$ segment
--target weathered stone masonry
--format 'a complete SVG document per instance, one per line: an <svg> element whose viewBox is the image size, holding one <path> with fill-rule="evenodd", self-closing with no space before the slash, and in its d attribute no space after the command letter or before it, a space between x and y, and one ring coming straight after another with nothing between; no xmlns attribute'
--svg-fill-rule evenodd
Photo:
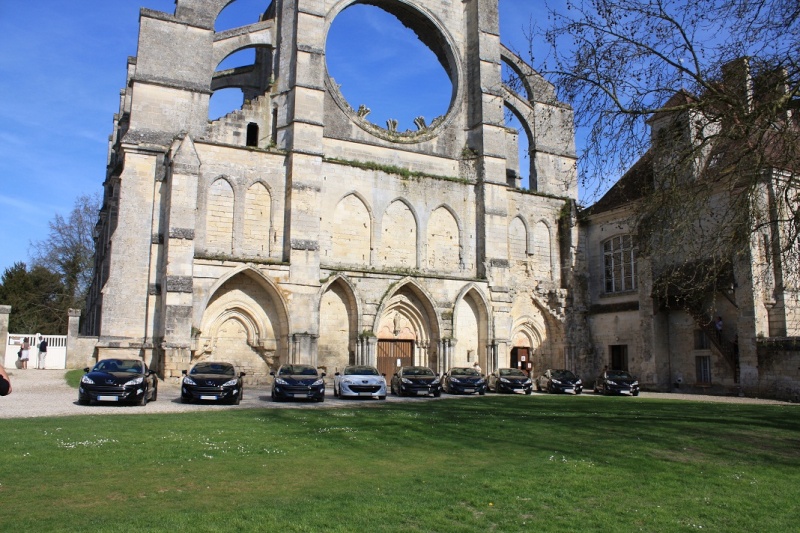
<svg viewBox="0 0 800 533"><path fill-rule="evenodd" d="M450 107L445 116L416 122L417 130L401 132L369 122L367 111L351 109L325 71L325 38L333 19L354 0L275 0L253 25L215 33L213 21L230 0L177 0L174 14L141 10L138 56L131 58L110 145L104 204L98 225L97 268L86 319L87 333L98 335L97 358L120 354L142 356L167 379L205 357L233 361L258 383L280 362L318 364L330 373L349 363L373 363L385 371L400 361L429 365L437 370L478 360L484 369L512 365L559 366L590 372L584 315L572 315L567 303L583 301L570 290L578 256L573 204L577 197L572 113L543 78L500 43L497 0L375 0L368 2L397 16L436 53L454 85ZM504 127L504 106L520 118L529 141L532 191L520 190L516 135ZM242 108L216 121L207 120L210 94L227 86L241 88L247 100ZM244 48L256 48L256 63L250 68L216 71L222 59ZM525 95L515 92L500 81L503 62L522 77Z"/></svg>

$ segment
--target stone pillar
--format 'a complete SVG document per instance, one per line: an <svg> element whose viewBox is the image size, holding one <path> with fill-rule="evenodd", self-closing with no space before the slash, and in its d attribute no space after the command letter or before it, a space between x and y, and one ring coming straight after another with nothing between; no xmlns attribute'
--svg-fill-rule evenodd
<svg viewBox="0 0 800 533"><path fill-rule="evenodd" d="M4 363L5 359L7 343L8 343L8 330L9 318L11 310L11 306L7 305L0 305L0 363Z"/></svg>
<svg viewBox="0 0 800 533"><path fill-rule="evenodd" d="M71 369L92 366L95 360L93 349L90 353L84 353L85 346L78 342L79 338L79 328L81 313L81 309L68 309L68 322L66 348L66 368Z"/></svg>
<svg viewBox="0 0 800 533"><path fill-rule="evenodd" d="M291 336L291 349L290 362L293 364L300 364L317 365L317 342L318 336L307 333L298 333Z"/></svg>

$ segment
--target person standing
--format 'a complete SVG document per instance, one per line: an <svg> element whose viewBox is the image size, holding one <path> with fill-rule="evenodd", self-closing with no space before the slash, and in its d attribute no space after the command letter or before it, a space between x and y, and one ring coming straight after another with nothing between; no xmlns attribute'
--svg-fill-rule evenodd
<svg viewBox="0 0 800 533"><path fill-rule="evenodd" d="M27 369L29 358L30 347L29 338L25 337L21 348L20 355L20 360L22 365L21 369Z"/></svg>
<svg viewBox="0 0 800 533"><path fill-rule="evenodd" d="M39 352L38 356L38 360L37 369L45 369L45 364L47 353L48 344L45 337L41 336L41 341L38 347Z"/></svg>

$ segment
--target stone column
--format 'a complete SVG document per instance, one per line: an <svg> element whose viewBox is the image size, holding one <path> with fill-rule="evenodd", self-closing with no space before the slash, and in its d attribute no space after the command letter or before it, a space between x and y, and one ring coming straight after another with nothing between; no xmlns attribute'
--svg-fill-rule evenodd
<svg viewBox="0 0 800 533"><path fill-rule="evenodd" d="M8 341L8 330L9 318L11 310L11 306L7 305L0 305L0 361L5 366L5 361L6 349Z"/></svg>
<svg viewBox="0 0 800 533"><path fill-rule="evenodd" d="M66 368L70 369L81 368L92 365L95 361L94 350L89 353L84 352L89 349L79 342L79 328L81 313L81 309L68 309L68 322L66 348Z"/></svg>

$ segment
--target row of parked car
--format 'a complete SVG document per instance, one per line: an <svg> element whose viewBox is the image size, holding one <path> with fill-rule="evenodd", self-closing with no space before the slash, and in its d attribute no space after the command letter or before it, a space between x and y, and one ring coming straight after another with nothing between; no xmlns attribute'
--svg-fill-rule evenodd
<svg viewBox="0 0 800 533"><path fill-rule="evenodd" d="M385 400L388 387L391 394L402 396L440 396L443 391L450 394L517 393L530 395L534 389L551 393L582 394L583 381L569 370L548 369L535 379L531 379L523 370L512 368L500 368L486 376L473 367L454 367L441 376L426 366L399 366L389 380L374 367L366 365L351 365L334 374L333 391L335 397L367 397ZM91 401L126 402L141 405L157 400L158 380L154 372L139 359L104 359L91 368L84 369L86 373L80 380L78 402L87 406ZM181 383L181 401L185 403L203 401L212 401L239 404L243 397L245 372L237 372L232 364L223 362L199 362L188 371L184 371ZM323 402L325 398L325 373L310 365L286 364L269 374L273 376L271 395L273 402L300 398ZM639 384L635 377L624 371L604 370L595 381L594 393L610 394L639 395Z"/></svg>

